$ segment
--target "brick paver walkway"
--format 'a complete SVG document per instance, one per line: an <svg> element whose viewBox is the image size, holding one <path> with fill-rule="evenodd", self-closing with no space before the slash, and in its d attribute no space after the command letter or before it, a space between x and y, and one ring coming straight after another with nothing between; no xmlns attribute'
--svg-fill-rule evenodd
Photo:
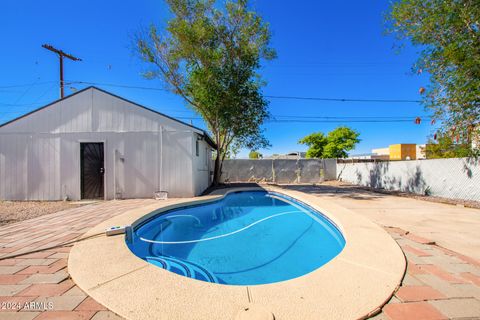
<svg viewBox="0 0 480 320"><path fill-rule="evenodd" d="M378 320L382 319L394 320L403 319L422 320L453 319L457 320L480 319L480 261L471 258L438 246L430 240L416 236L402 229L391 227L386 229L401 247L407 259L407 270L402 285L388 304L384 306L382 313L372 318Z"/></svg>
<svg viewBox="0 0 480 320"><path fill-rule="evenodd" d="M0 228L0 260L0 287L0 319L120 319L113 312L109 311L82 292L69 278L67 267L67 258L71 245L65 245L50 250L49 247L71 241L102 221L133 208L154 203L156 200L124 200L107 202L72 209L10 225ZM457 320L480 319L480 262L468 257L440 247L430 241L398 228L390 227L386 229L403 249L408 261L408 268L402 285L390 301L374 319L379 320L392 320L403 319L422 320L453 319ZM5 257L38 250L40 251L7 259Z"/></svg>
<svg viewBox="0 0 480 320"><path fill-rule="evenodd" d="M395 239L402 249L407 259L407 270L402 285L378 316L371 318L377 320L431 320L444 319L467 320L480 320L480 261L460 253L445 249L426 237L438 239L449 245L479 255L472 248L478 247L480 234L472 232L480 225L480 210L463 208L401 197L389 196L357 189L353 186L340 186L327 184L318 186L283 186L286 188L304 192L320 197L325 197L338 204L366 217L380 225ZM410 232L397 226L412 226L416 232ZM423 238L415 233L421 230Z"/></svg>
<svg viewBox="0 0 480 320"><path fill-rule="evenodd" d="M154 203L156 200L124 200L122 201L112 201L80 207L5 226L0 228L0 319L38 320L51 319L69 320L92 319L96 320L111 319L120 319L119 317L89 297L76 286L69 277L67 266L67 258L72 245L64 245L51 249L47 248L74 240L99 223L113 216L137 207ZM13 255L19 255L13 258L4 259ZM34 253L28 253L32 251L39 251Z"/></svg>

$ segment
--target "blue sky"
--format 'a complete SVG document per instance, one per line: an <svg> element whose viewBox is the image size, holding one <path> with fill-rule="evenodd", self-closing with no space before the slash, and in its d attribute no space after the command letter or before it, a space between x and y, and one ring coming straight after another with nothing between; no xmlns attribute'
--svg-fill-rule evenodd
<svg viewBox="0 0 480 320"><path fill-rule="evenodd" d="M419 87L427 85L428 75L412 75L410 69L417 56L417 49L407 46L399 53L394 49L395 41L393 36L385 36L383 18L390 1L328 1L306 0L295 1L279 0L256 0L251 3L271 25L273 47L278 51L278 59L267 63L261 71L268 84L263 90L266 95L367 99L398 99L419 100ZM48 1L4 0L0 12L0 28L2 43L0 65L0 122L4 122L58 98L58 60L54 54L42 48L42 44L49 43L81 58L82 62L65 61L65 80L162 88L161 80L144 80L140 75L145 66L132 54L131 45L132 34L153 22L161 25L168 19L169 13L163 1L113 1L109 0L72 2L53 0ZM309 101L271 99L270 112L279 119L284 116L323 117L411 117L411 121L370 123L348 122L327 123L311 122L275 122L265 124L265 134L273 146L268 150L260 150L265 155L307 149L296 142L302 137L316 131L327 132L340 125L347 125L359 131L362 141L352 153L366 153L375 148L397 143L424 143L433 129L422 106L417 103L382 103ZM179 98L168 92L98 85L107 90L175 117L197 117ZM418 116L425 118L420 126L412 122ZM193 125L205 127L202 121L194 119ZM83 88L86 84L74 84L66 87ZM238 156L246 156L249 151L243 150Z"/></svg>

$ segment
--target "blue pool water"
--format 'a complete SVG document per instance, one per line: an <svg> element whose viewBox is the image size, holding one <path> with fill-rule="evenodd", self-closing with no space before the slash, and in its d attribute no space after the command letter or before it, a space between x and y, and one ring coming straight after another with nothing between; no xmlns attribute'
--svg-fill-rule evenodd
<svg viewBox="0 0 480 320"><path fill-rule="evenodd" d="M324 216L310 207L280 194L258 191L243 191L229 194L221 200L210 203L176 209L159 214L137 226L127 234L127 243L131 251L139 257L157 266L178 274L200 280L231 285L250 285L271 283L299 277L320 267L340 253L345 245L345 241L340 231Z"/></svg>

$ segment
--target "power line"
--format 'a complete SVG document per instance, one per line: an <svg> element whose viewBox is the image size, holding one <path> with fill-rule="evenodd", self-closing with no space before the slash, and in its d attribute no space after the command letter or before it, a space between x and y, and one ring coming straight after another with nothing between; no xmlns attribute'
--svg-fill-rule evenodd
<svg viewBox="0 0 480 320"><path fill-rule="evenodd" d="M306 120L296 119L284 120L270 119L265 121L265 123L409 123L407 122L414 123L411 119L357 119L359 120L351 119L344 119L338 118L336 119L331 119L319 120L321 119L313 120ZM176 117L177 119L190 120L203 120L203 118L197 117Z"/></svg>
<svg viewBox="0 0 480 320"><path fill-rule="evenodd" d="M272 118L266 121L266 123L386 123L413 122L416 116L334 116L314 116L278 115L272 115ZM278 96L266 95L265 97L273 99L282 99L305 100L324 101L347 102L370 102L393 103L410 103L421 102L416 100L390 99L358 99L336 98L309 97L293 96ZM154 87L136 86L111 83L80 81L68 81L68 84L79 84L103 86L108 86L124 88L160 91L168 91L170 90ZM189 120L204 120L199 117L186 117L182 116L175 118ZM37 85L40 83L30 84L26 85L8 86L3 88L12 87L28 86L27 92L33 85ZM15 107L20 105L0 103L0 105ZM37 100L38 100L46 94L45 91ZM424 119L431 119L428 117L421 117ZM14 112L4 112L5 114ZM52 83L52 81L43 83ZM48 87L47 91L52 89ZM24 104L25 107L29 104ZM29 105L35 105L33 103Z"/></svg>
<svg viewBox="0 0 480 320"><path fill-rule="evenodd" d="M7 106L12 108L16 108L18 107L22 108L36 106L40 104L42 104L52 102L52 100L41 100L43 101L39 101L28 103L16 104L10 103L6 103L0 102L0 106ZM50 89L52 88L51 86Z"/></svg>
<svg viewBox="0 0 480 320"><path fill-rule="evenodd" d="M15 101L14 104L17 104L32 88L38 81L40 79L38 79L29 86L27 88Z"/></svg>
<svg viewBox="0 0 480 320"><path fill-rule="evenodd" d="M274 99L294 100L317 101L340 102L355 102L378 103L420 103L422 100L402 99L378 99L346 98L317 97L297 96L271 95L264 95L265 98ZM169 90L161 88L156 87L136 86L120 84L110 83L95 82L83 81L68 81L68 84L81 84L99 86L105 86L123 88L133 89L148 90L156 91L171 92ZM31 84L27 85L0 86L0 88L9 88L27 86L32 85Z"/></svg>
<svg viewBox="0 0 480 320"><path fill-rule="evenodd" d="M384 103L417 103L422 102L419 100L397 99L362 99L340 98L333 98L315 97L311 97L289 96L279 96L265 95L266 98L275 99L301 100L327 101L340 102L361 102Z"/></svg>
<svg viewBox="0 0 480 320"><path fill-rule="evenodd" d="M278 99L301 100L328 101L339 102L363 102L396 103L417 103L421 102L420 100L398 99L362 99L340 98L312 97L289 96L265 95L264 97L272 99ZM164 91L169 92L169 90L155 87L149 87L137 86L125 85L109 83L89 82L83 81L70 81L70 83L84 84L91 85L99 85L115 87L127 88L149 90L153 90Z"/></svg>
<svg viewBox="0 0 480 320"><path fill-rule="evenodd" d="M32 86L32 83L27 83L29 84L22 84L12 85L0 86L0 89L16 88L27 87ZM37 86L40 85L48 84L56 82L57 81L44 81L46 82L41 82L35 83L33 84Z"/></svg>
<svg viewBox="0 0 480 320"><path fill-rule="evenodd" d="M402 119L380 120L373 119L355 120L343 119L321 120L298 120L292 119L290 120L268 120L264 122L269 123L384 123L407 122L414 122L411 120Z"/></svg>
<svg viewBox="0 0 480 320"><path fill-rule="evenodd" d="M313 118L334 119L373 119L371 118L380 119L414 119L419 116L417 115L405 116L312 116L306 116L286 115L272 115L272 117L277 118L290 118L309 119ZM431 118L429 117L421 117L424 118Z"/></svg>
<svg viewBox="0 0 480 320"><path fill-rule="evenodd" d="M118 84L106 83L91 82L79 81L71 81L68 83L73 84L82 84L103 86L107 86L123 88L135 89L148 90L161 91L170 92L169 90L160 88L152 87L135 86Z"/></svg>

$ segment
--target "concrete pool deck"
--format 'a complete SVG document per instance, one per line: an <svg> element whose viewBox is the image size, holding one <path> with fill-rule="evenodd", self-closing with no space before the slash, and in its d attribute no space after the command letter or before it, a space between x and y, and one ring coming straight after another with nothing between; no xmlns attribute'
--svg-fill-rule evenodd
<svg viewBox="0 0 480 320"><path fill-rule="evenodd" d="M480 209L467 208L460 206L426 201L367 191L351 185L346 185L335 182L329 182L322 185L285 185L280 187L287 189L307 193L321 199L328 200L361 214L385 228L402 248L407 259L408 267L400 288L379 315L373 318L379 320L426 319L444 319L467 320L480 319Z"/></svg>
<svg viewBox="0 0 480 320"><path fill-rule="evenodd" d="M394 226L386 229L401 247L408 259L408 268L401 287L383 309L381 314L374 316L374 320L427 319L480 319L480 262L460 248L466 248L470 252L469 243L475 244L480 238L478 234L472 234L471 230L480 230L480 210L470 209L400 197L390 196L349 188L340 188L333 186L290 186L319 198L326 197L347 207L359 207L358 212L384 226ZM146 199L102 202L0 227L0 260L0 287L1 319L23 320L32 319L85 319L103 320L123 319L86 295L69 277L67 261L72 245L64 243L80 236L92 227L109 218L136 208L154 205L159 201ZM53 301L52 309L26 308L25 304L34 301ZM429 221L441 222L435 213L441 211L444 223L440 234ZM410 227L403 225L404 215L411 217ZM441 237L442 247L425 244L434 241L438 242ZM296 310L296 304L288 303L289 308ZM457 224L453 223L458 216L463 223ZM456 252L442 248L454 248L459 248ZM28 253L33 250L42 250L36 253ZM47 249L53 245L60 245L55 248ZM417 213L408 212L415 208ZM396 225L397 221L403 226Z"/></svg>
<svg viewBox="0 0 480 320"><path fill-rule="evenodd" d="M460 206L424 201L403 197L366 191L351 185L344 185L337 182L317 186L305 185L286 185L281 188L303 192L332 202L362 215L382 226L395 226L411 232L419 236L433 240L436 244L471 257L480 260L480 209L468 208Z"/></svg>
<svg viewBox="0 0 480 320"><path fill-rule="evenodd" d="M401 282L405 271L406 263L402 252L396 242L381 228L367 219L333 203L301 192L270 187L265 188L286 194L310 205L324 214L337 224L346 238L346 246L340 254L322 267L303 276L286 281L263 285L245 286L231 286L208 283L180 276L152 265L133 255L127 247L123 236L106 237L100 236L79 242L73 248L69 257L69 271L72 278L81 289L112 311L128 319L232 319L262 315L260 319L271 319L272 313L276 320L289 319L358 319L377 313L390 298ZM134 224L162 211L194 203L203 203L223 197L225 193L243 189L223 189L205 197L193 199L171 200L133 210L105 221L88 232L84 237L100 234L109 226Z"/></svg>

